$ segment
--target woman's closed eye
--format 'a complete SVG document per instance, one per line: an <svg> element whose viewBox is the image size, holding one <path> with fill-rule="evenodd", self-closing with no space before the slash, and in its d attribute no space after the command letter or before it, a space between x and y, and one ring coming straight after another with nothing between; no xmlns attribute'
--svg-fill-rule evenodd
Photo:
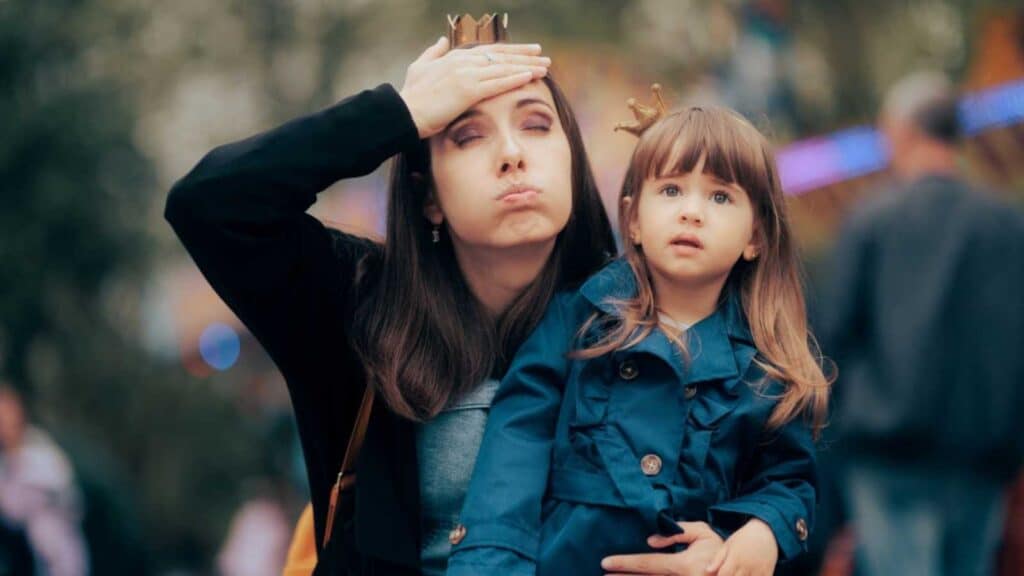
<svg viewBox="0 0 1024 576"><path fill-rule="evenodd" d="M460 148L484 136L483 130L478 126L472 123L467 123L454 128L449 131L449 138Z"/></svg>
<svg viewBox="0 0 1024 576"><path fill-rule="evenodd" d="M552 124L552 119L545 115L540 113L532 113L522 123L523 130L542 132L549 132Z"/></svg>

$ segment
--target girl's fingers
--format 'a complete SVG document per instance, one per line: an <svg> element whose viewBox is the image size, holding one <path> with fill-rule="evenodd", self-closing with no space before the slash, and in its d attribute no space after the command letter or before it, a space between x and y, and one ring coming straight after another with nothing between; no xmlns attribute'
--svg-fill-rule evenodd
<svg viewBox="0 0 1024 576"><path fill-rule="evenodd" d="M702 522L678 522L678 525L683 529L683 533L669 536L665 536L657 534L653 535L648 538L648 544L655 548L662 548L674 544L690 544L702 538L717 537L717 533L713 532L707 524Z"/></svg>
<svg viewBox="0 0 1024 576"><path fill-rule="evenodd" d="M683 529L684 533L689 533L698 535L700 537L717 536L717 534L711 529L709 525L704 522L676 522Z"/></svg>
<svg viewBox="0 0 1024 576"><path fill-rule="evenodd" d="M691 544L700 538L700 536L694 533L686 533L669 536L655 535L650 536L647 541L648 545L654 548L663 548L675 544Z"/></svg>

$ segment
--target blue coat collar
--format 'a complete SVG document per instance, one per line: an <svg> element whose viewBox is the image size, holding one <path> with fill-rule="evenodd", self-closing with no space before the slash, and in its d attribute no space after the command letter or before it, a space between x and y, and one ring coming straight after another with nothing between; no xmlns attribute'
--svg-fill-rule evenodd
<svg viewBox="0 0 1024 576"><path fill-rule="evenodd" d="M738 376L744 374L757 353L737 295L730 294L714 313L696 324L687 331L687 345L691 361L686 364L678 350L661 330L656 330L630 350L634 352L651 354L661 358L670 364L684 382L698 382L722 379L727 382L727 389L731 390L739 380ZM579 292L600 311L610 315L618 315L618 310L612 301L634 298L637 292L635 276L627 261L620 258L611 262L585 282Z"/></svg>

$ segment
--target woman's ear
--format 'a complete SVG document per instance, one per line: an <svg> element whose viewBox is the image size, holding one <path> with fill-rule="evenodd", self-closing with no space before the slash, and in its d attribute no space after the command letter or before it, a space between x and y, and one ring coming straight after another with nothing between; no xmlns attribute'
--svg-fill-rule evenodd
<svg viewBox="0 0 1024 576"><path fill-rule="evenodd" d="M440 226L444 219L444 215L438 202L437 202L435 193L431 190L427 192L424 200L423 211L424 216L433 226Z"/></svg>
<svg viewBox="0 0 1024 576"><path fill-rule="evenodd" d="M630 243L636 246L641 245L641 232L636 210L632 209L633 197L629 196L624 196L621 200L622 208L621 213L628 215L629 219L628 227L629 231L629 239Z"/></svg>

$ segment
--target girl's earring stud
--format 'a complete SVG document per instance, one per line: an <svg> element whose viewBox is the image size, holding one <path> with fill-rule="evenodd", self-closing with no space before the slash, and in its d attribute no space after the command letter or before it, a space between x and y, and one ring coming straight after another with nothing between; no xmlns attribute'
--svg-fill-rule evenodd
<svg viewBox="0 0 1024 576"><path fill-rule="evenodd" d="M435 245L440 242L440 231L438 225L434 225L431 232L432 236L432 241Z"/></svg>

